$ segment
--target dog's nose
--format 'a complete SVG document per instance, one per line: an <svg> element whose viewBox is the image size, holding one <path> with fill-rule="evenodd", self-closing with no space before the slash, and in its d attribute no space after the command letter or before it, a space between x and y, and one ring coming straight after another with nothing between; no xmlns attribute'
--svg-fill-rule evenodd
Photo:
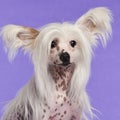
<svg viewBox="0 0 120 120"><path fill-rule="evenodd" d="M66 52L64 52L60 54L60 59L63 63L63 65L67 65L70 64L70 55Z"/></svg>

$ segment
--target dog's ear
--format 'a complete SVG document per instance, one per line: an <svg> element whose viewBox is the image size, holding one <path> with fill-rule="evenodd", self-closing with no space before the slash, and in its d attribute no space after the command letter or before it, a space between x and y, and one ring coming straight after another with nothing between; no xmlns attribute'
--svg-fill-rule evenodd
<svg viewBox="0 0 120 120"><path fill-rule="evenodd" d="M25 49L24 50L25 52L29 52L27 51L31 52L35 44L36 37L39 35L39 31L36 30L32 28L20 26L14 25L8 25L4 27L3 28L1 32L1 34L5 43L5 49L8 53L9 60L13 60L15 57L17 53L19 48Z"/></svg>
<svg viewBox="0 0 120 120"><path fill-rule="evenodd" d="M75 24L79 26L79 28L81 27L85 27L85 29L86 29L94 36L94 40L90 41L92 44L96 44L97 41L96 40L98 37L101 41L103 46L105 46L107 42L109 36L111 35L112 31L111 27L112 15L110 10L104 7L97 7L99 8L95 8L90 10L85 14L79 18Z"/></svg>

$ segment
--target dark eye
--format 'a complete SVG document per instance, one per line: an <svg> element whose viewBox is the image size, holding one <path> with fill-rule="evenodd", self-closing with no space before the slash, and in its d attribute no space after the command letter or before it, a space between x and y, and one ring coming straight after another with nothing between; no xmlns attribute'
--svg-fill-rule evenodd
<svg viewBox="0 0 120 120"><path fill-rule="evenodd" d="M71 40L70 43L71 46L74 47L76 46L76 41L75 40Z"/></svg>
<svg viewBox="0 0 120 120"><path fill-rule="evenodd" d="M56 41L52 41L51 46L51 48L55 48L57 44L56 45Z"/></svg>

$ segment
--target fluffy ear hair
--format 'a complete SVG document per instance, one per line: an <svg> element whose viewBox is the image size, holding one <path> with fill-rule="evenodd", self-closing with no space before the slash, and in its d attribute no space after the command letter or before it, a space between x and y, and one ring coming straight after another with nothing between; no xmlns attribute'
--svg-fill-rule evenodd
<svg viewBox="0 0 120 120"><path fill-rule="evenodd" d="M14 25L8 25L4 27L3 28L1 32L1 34L5 43L5 49L7 53L8 51L8 56L10 61L14 59L17 53L19 48L20 48L24 49L25 53L27 51L31 51L32 49L32 47L34 47L35 40L39 33L40 32L32 28L20 26Z"/></svg>
<svg viewBox="0 0 120 120"><path fill-rule="evenodd" d="M97 41L96 40L98 37L101 41L103 46L105 46L109 36L111 35L112 31L111 27L112 15L110 10L104 7L97 7L99 8L95 8L90 10L85 14L78 19L76 23L76 25L80 26L78 27L83 27L87 28L88 31L93 35L94 39L95 40L89 41L94 45L95 43L95 46Z"/></svg>

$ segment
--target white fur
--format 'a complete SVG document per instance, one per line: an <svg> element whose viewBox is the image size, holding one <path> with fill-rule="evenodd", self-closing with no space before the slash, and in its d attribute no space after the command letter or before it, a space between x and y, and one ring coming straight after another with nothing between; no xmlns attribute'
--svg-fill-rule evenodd
<svg viewBox="0 0 120 120"><path fill-rule="evenodd" d="M83 120L88 120L87 115L93 115L92 112L91 107L88 96L86 92L86 85L89 78L90 72L90 67L92 51L92 46L97 46L97 39L100 39L104 47L104 45L106 45L109 35L111 35L111 24L110 24L112 19L111 12L106 8L102 7L98 8L92 9L85 14L81 17L75 23L75 24L68 23L58 24L60 23L50 24L44 27L39 30L38 31L39 34L33 39L33 37L28 37L33 32L29 32L31 28L25 28L21 26L12 25L8 25L4 27L1 33L3 37L8 55L10 60L13 60L18 52L19 48L21 48L26 52L30 53L32 58L33 63L34 65L35 75L31 81L23 88L20 91L15 99L14 99L9 103L5 112L2 120L9 120L9 117L16 106L18 106L22 104L24 105L26 118L27 120L27 103L29 103L33 111L33 120L41 120L38 118L41 118L40 113L43 113L42 109L44 106L44 98L46 99L49 104L50 104L53 99L54 92L55 90L53 81L48 70L47 71L48 65L48 60L50 52L50 44L52 40L52 37L59 37L68 38L69 32L71 33L71 39L75 38L77 39L79 44L80 44L78 50L79 52L75 54L81 54L79 58L77 59L76 60L76 66L70 85L68 89L68 94L71 99L76 99L79 101L79 105L81 106L82 115L81 115ZM17 36L19 32L25 33L25 38L27 39L22 40ZM72 30L75 34L72 35Z"/></svg>

